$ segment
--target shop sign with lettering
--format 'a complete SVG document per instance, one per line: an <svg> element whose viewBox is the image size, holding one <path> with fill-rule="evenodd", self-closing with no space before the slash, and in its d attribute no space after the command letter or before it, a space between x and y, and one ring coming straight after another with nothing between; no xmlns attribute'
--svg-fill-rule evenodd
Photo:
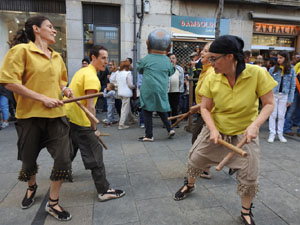
<svg viewBox="0 0 300 225"><path fill-rule="evenodd" d="M254 27L253 30L254 33L269 34L286 35L290 35L297 36L299 33L300 27L298 27L294 25L286 25L274 24L258 23L254 23Z"/></svg>
<svg viewBox="0 0 300 225"><path fill-rule="evenodd" d="M177 34L179 33L189 35L204 36L208 36L215 37L216 18L202 18L198 17L178 16L172 16L171 27L172 25L172 32ZM220 30L220 35L230 34L229 33L229 19L221 19Z"/></svg>

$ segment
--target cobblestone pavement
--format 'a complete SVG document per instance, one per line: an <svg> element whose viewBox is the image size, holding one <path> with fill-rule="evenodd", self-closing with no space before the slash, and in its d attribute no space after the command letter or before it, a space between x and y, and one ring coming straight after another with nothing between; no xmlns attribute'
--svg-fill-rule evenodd
<svg viewBox="0 0 300 225"><path fill-rule="evenodd" d="M186 122L182 123L180 128L176 129L176 135L172 140L168 139L166 130L162 128L160 120L154 119L154 135L155 141L151 143L142 143L137 141L138 137L143 135L145 131L136 124L125 130L117 130L117 126L106 128L101 124L97 125L102 132L110 133L109 137L102 137L109 149L103 153L108 179L112 187L124 189L127 193L123 198L102 203L97 200L97 194L89 171L85 170L79 153L73 164L74 183L64 183L61 191L60 202L74 216L71 221L63 224L87 225L91 224L112 225L206 225L232 225L239 224L240 206L239 198L236 194L236 179L227 175L227 168L220 172L216 172L212 167L212 180L198 179L196 190L185 200L177 202L173 200L172 196L183 183L188 152L191 145L191 134L185 132L183 128ZM288 143L280 143L278 140L272 144L267 143L267 123L261 130L260 136L261 152L260 192L254 202L255 207L253 211L257 225L300 225L300 220L300 137L288 137ZM37 177L38 189L35 203L30 209L22 210L19 205L25 193L26 183L18 182L17 177L21 164L16 158L17 154L16 140L17 136L13 124L0 132L0 224L24 225L31 224L41 224L52 225L61 223L45 213L44 208L49 187L49 176L53 161L46 150L42 150L38 160L40 167Z"/></svg>

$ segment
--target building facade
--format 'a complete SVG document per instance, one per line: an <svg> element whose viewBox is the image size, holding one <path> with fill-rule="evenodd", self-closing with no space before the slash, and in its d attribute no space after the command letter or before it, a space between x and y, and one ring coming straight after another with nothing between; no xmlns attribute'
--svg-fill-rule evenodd
<svg viewBox="0 0 300 225"><path fill-rule="evenodd" d="M149 32L158 28L164 29L172 35L173 49L182 64L186 63L189 55L197 45L203 45L207 42L213 40L215 36L214 31L216 23L216 17L218 6L218 0L207 1L203 0L54 0L50 1L34 0L23 1L19 0L1 0L0 5L0 63L9 47L7 43L12 37L16 30L24 26L25 19L32 15L41 14L48 16L58 31L57 42L53 48L61 53L67 65L70 79L80 67L82 58L88 56L90 47L96 44L101 44L109 49L109 58L118 62L128 57L138 59L147 54L146 41ZM221 22L221 34L232 34L242 37L245 42L245 49L261 54L267 55L269 51L276 50L300 51L300 2L296 0L277 1L273 0L225 0L223 16Z"/></svg>

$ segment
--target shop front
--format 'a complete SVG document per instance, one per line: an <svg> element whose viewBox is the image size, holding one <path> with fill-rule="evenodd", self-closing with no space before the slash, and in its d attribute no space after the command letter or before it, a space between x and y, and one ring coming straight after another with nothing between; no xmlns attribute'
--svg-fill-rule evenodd
<svg viewBox="0 0 300 225"><path fill-rule="evenodd" d="M268 58L268 53L271 51L276 51L276 52L284 50L286 51L293 52L297 51L297 47L299 43L297 43L298 35L299 37L300 26L295 25L281 24L270 23L254 22L253 29L252 45L251 48L254 53L261 54Z"/></svg>
<svg viewBox="0 0 300 225"><path fill-rule="evenodd" d="M41 15L45 16L49 18L53 24L57 32L56 39L56 44L51 46L53 48L57 51L60 52L65 62L67 62L66 45L66 35L65 12L65 5L64 1L59 0L49 1L46 3L40 0L35 1L29 0L30 1L25 1L21 4L17 4L16 5L17 1L13 0L8 1L4 0L0 3L0 64L1 64L6 53L10 47L10 43L17 30L24 28L25 22L28 18L37 15Z"/></svg>
<svg viewBox="0 0 300 225"><path fill-rule="evenodd" d="M171 21L171 27L173 46L173 52L177 55L178 63L183 66L187 64L190 60L189 56L194 50L198 46L202 47L209 41L214 40L215 36L216 18L202 18L198 17L178 16L172 16ZM229 34L229 19L221 19L220 34L221 35Z"/></svg>

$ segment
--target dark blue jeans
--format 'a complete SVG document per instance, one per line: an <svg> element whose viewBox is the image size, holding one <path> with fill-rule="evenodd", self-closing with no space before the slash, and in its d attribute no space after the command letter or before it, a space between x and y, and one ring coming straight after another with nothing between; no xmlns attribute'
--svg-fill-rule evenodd
<svg viewBox="0 0 300 225"><path fill-rule="evenodd" d="M152 114L153 113L152 111L148 111L143 109L144 122L145 126L145 137L150 138L154 137L153 136L153 131ZM160 117L168 132L173 129L170 126L170 122L168 120L168 113L166 112L157 112L157 113Z"/></svg>
<svg viewBox="0 0 300 225"><path fill-rule="evenodd" d="M294 125L295 123L298 127L297 133L300 133L300 96L298 90L296 90L295 93L293 102L289 108L286 114L286 116L283 131L284 133L288 132L292 132L293 123Z"/></svg>

